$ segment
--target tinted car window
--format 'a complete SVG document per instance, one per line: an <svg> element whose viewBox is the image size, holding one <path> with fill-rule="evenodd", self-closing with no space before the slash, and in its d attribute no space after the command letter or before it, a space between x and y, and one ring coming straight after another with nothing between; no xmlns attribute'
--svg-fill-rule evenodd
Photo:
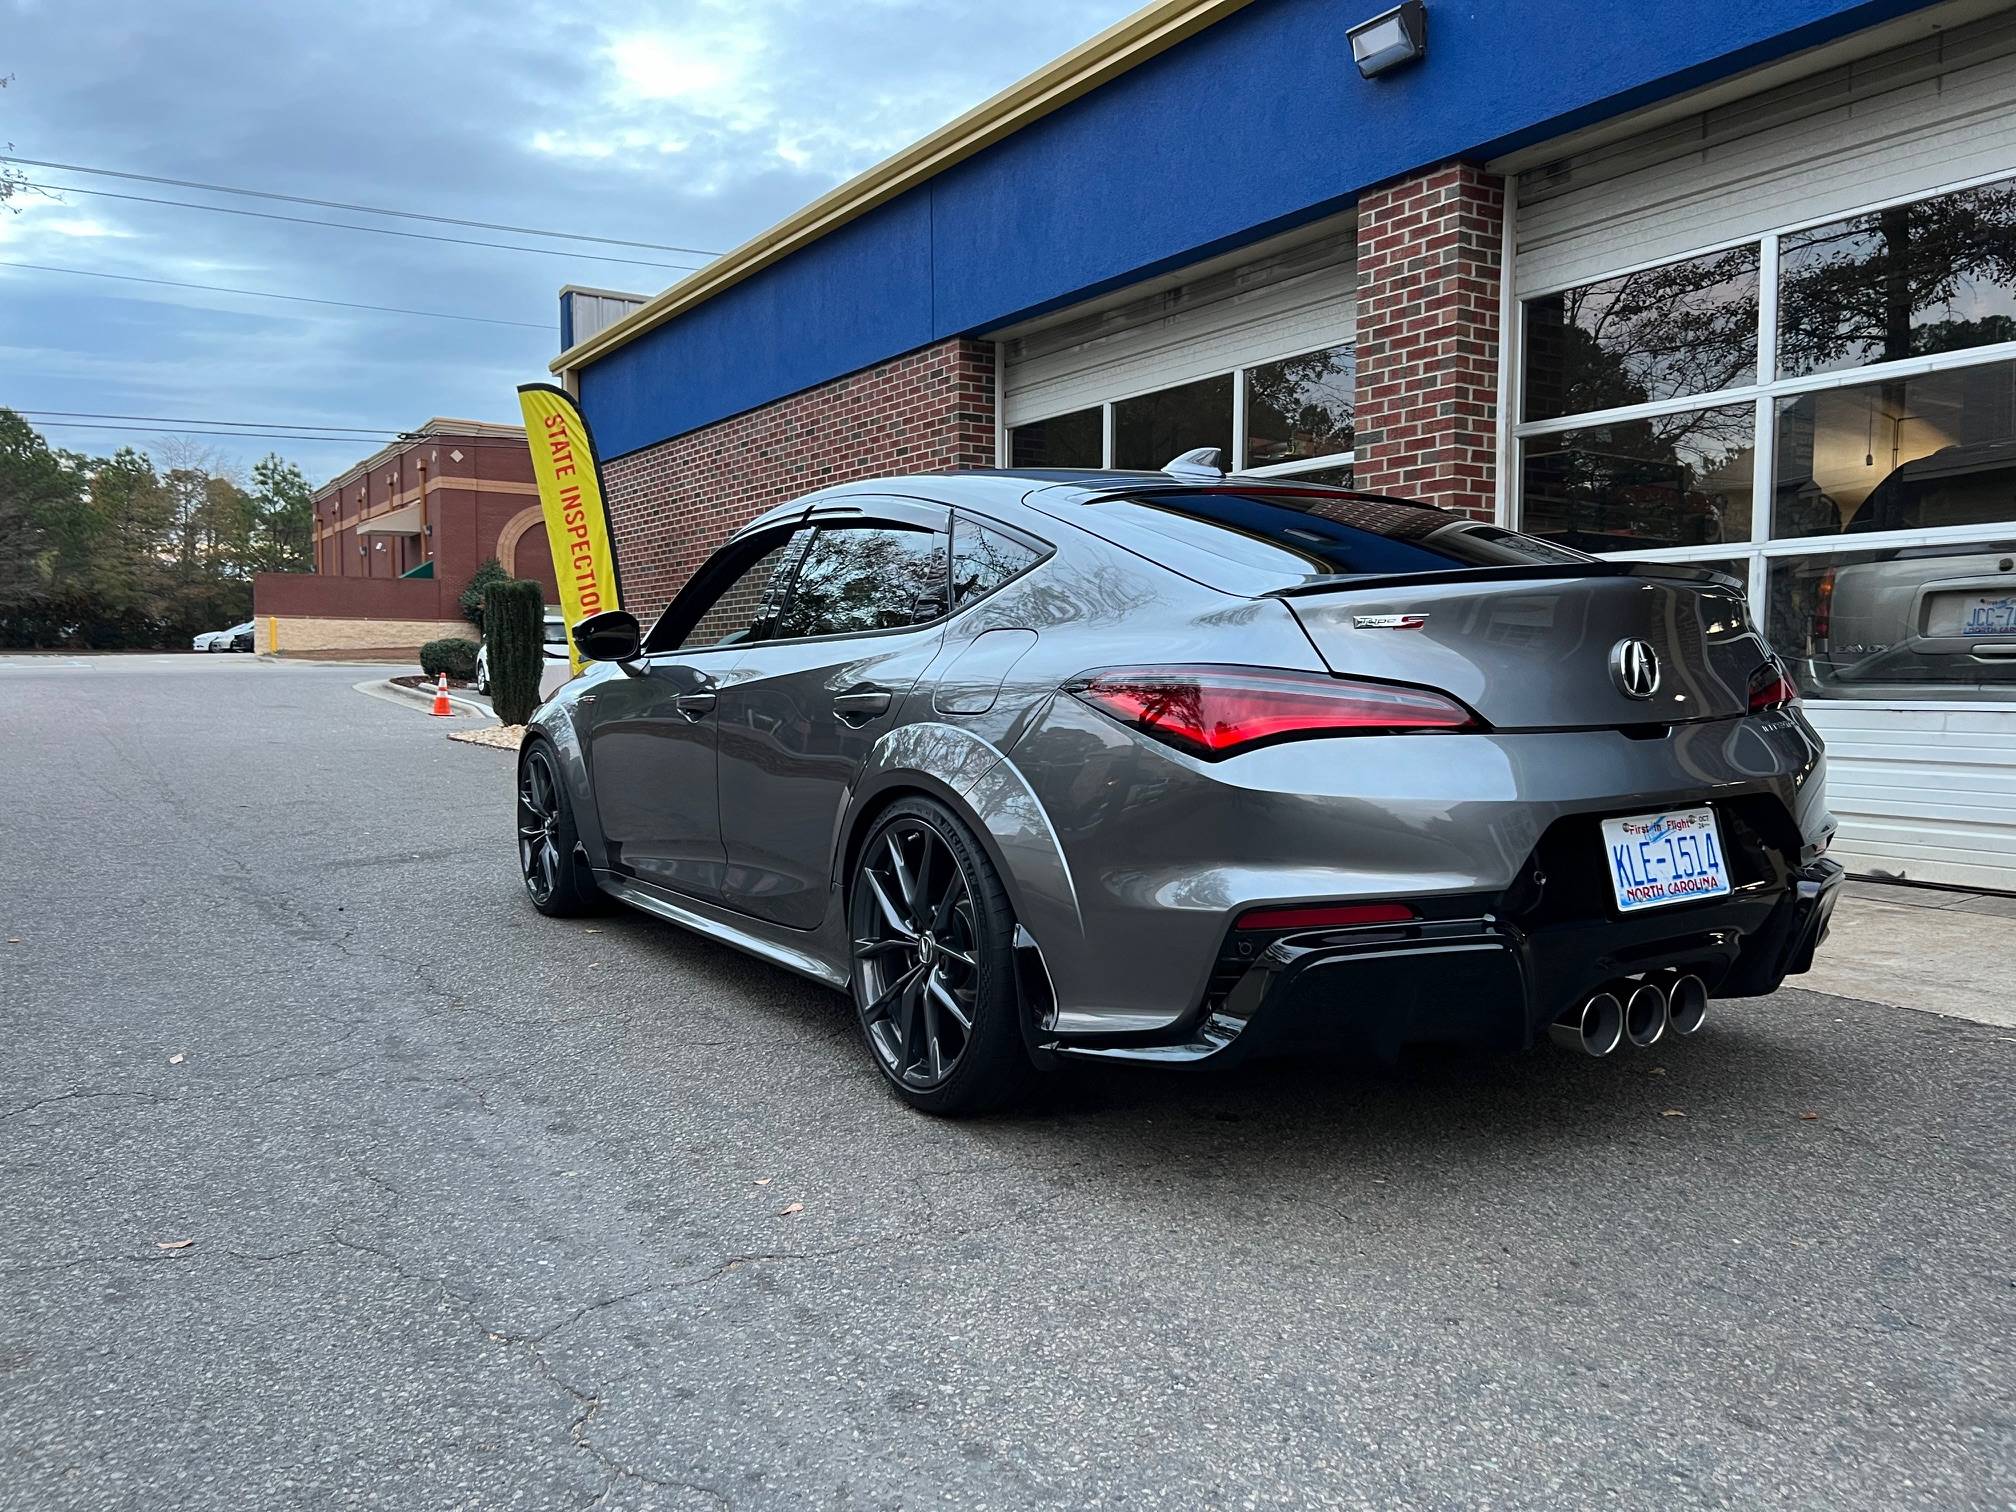
<svg viewBox="0 0 2016 1512"><path fill-rule="evenodd" d="M1035 548L962 515L955 519L952 564L953 608L958 608L988 595L1039 560L1042 554Z"/></svg>
<svg viewBox="0 0 2016 1512"><path fill-rule="evenodd" d="M646 650L697 649L738 643L757 637L780 600L809 533L801 530L778 538L737 570L733 547L726 562L710 564L673 603L651 635Z"/></svg>
<svg viewBox="0 0 2016 1512"><path fill-rule="evenodd" d="M945 613L946 539L941 533L924 528L878 525L819 529L797 574L791 595L772 631L774 639L861 633L927 622Z"/></svg>
<svg viewBox="0 0 2016 1512"><path fill-rule="evenodd" d="M1187 545L1292 579L1338 575L1379 575L1448 570L1453 567L1494 567L1583 563L1594 559L1581 552L1431 507L1331 491L1238 489L1159 492L1127 500L1159 531Z"/></svg>

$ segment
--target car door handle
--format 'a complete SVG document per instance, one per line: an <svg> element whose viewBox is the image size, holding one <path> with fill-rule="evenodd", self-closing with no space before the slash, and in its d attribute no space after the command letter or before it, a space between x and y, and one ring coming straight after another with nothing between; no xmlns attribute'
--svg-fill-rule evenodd
<svg viewBox="0 0 2016 1512"><path fill-rule="evenodd" d="M864 722L889 711L892 700L891 692L886 689L863 689L835 695L833 705L839 718L848 723Z"/></svg>
<svg viewBox="0 0 2016 1512"><path fill-rule="evenodd" d="M689 721L696 721L714 711L718 696L710 691L696 691L680 695L674 701L676 710Z"/></svg>

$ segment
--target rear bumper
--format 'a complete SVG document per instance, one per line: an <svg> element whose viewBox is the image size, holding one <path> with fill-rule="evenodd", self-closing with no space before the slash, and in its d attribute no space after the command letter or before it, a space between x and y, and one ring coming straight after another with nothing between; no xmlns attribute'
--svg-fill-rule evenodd
<svg viewBox="0 0 2016 1512"><path fill-rule="evenodd" d="M1524 1048L1588 993L1620 978L1675 968L1701 977L1714 997L1758 996L1774 990L1786 976L1806 971L1828 928L1844 871L1838 863L1820 858L1785 876L1783 886L1742 889L1732 896L1633 917L1522 924L1491 910L1409 924L1298 932L1272 939L1224 995L1206 1001L1197 1015L1150 1040L1054 1043L1045 1048L1073 1057L1175 1064L1236 1058L1257 1049L1288 1049L1311 1043L1349 1043L1383 1055L1417 1043L1449 1043L1504 1050Z"/></svg>

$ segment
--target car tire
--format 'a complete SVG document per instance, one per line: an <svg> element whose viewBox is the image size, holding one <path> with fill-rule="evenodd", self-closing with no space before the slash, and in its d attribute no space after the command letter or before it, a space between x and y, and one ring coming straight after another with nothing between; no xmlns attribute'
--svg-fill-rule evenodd
<svg viewBox="0 0 2016 1512"><path fill-rule="evenodd" d="M517 809L518 846L521 879L536 910L550 917L571 917L597 911L604 899L588 865L577 856L578 832L557 753L549 741L532 739L522 747L518 766Z"/></svg>
<svg viewBox="0 0 2016 1512"><path fill-rule="evenodd" d="M959 817L937 800L921 796L901 799L882 813L859 850L848 882L849 936L854 954L849 989L871 1058L894 1093L915 1109L940 1116L969 1116L1002 1107L1025 1095L1035 1075L1021 1025L1022 1004L1012 950L1015 921L1012 906L989 857Z"/></svg>

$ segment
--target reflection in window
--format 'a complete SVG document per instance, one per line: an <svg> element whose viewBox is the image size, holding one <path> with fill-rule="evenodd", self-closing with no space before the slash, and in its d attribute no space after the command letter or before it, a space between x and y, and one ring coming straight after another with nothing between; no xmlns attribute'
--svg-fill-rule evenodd
<svg viewBox="0 0 2016 1512"><path fill-rule="evenodd" d="M1232 431L1232 376L1225 374L1115 403L1115 468L1159 470L1181 453L1202 447L1216 447L1221 451L1220 467L1230 467Z"/></svg>
<svg viewBox="0 0 2016 1512"><path fill-rule="evenodd" d="M1774 536L1800 537L1883 530L1935 528L2016 520L2016 364L2002 363L1796 396L1779 400Z"/></svg>
<svg viewBox="0 0 2016 1512"><path fill-rule="evenodd" d="M1292 580L1318 576L1417 573L1464 567L1554 565L1588 561L1587 555L1434 507L1297 487L1301 479L1255 479L1242 481L1238 494L1212 489L1157 491L1126 502L1109 501L1098 506L1182 544Z"/></svg>
<svg viewBox="0 0 2016 1512"><path fill-rule="evenodd" d="M1252 468L1347 452L1353 449L1355 356L1353 347L1343 346L1253 367L1246 371L1246 466Z"/></svg>
<svg viewBox="0 0 2016 1512"><path fill-rule="evenodd" d="M952 566L953 607L957 609L988 595L1038 560L1038 551L961 513L955 521Z"/></svg>
<svg viewBox="0 0 2016 1512"><path fill-rule="evenodd" d="M1347 488L1355 488L1355 476L1353 464L1345 463L1326 467L1302 470L1286 474L1269 474L1270 480L1287 483L1317 483Z"/></svg>
<svg viewBox="0 0 2016 1512"><path fill-rule="evenodd" d="M927 622L945 613L946 572L945 537L930 530L880 526L819 529L803 562L773 637L778 639L867 632Z"/></svg>
<svg viewBox="0 0 2016 1512"><path fill-rule="evenodd" d="M720 594L676 644L678 649L698 649L757 638L786 587L806 535L801 529L763 553L725 586ZM651 651L669 648L659 644L659 630L653 629ZM668 614L668 626L673 613L686 607L676 600Z"/></svg>
<svg viewBox="0 0 2016 1512"><path fill-rule="evenodd" d="M1554 418L1716 390L1756 381L1759 248L1753 244L1586 285L1526 302L1525 419Z"/></svg>
<svg viewBox="0 0 2016 1512"><path fill-rule="evenodd" d="M1923 697L2016 699L2016 540L1854 552L1832 552L1772 560L1767 635L1807 698L1880 698Z"/></svg>
<svg viewBox="0 0 2016 1512"><path fill-rule="evenodd" d="M1745 404L1629 420L1531 438L1523 443L1524 530L1592 552L1703 545L1750 538L1754 428L1753 406Z"/></svg>
<svg viewBox="0 0 2016 1512"><path fill-rule="evenodd" d="M1017 468L1097 468L1103 465L1103 436L1102 409L1095 407L1011 428L1009 435L1011 465Z"/></svg>
<svg viewBox="0 0 2016 1512"><path fill-rule="evenodd" d="M1871 213L1780 238L1779 371L1788 377L2016 340L2016 186L2003 184L1963 191Z"/></svg>

